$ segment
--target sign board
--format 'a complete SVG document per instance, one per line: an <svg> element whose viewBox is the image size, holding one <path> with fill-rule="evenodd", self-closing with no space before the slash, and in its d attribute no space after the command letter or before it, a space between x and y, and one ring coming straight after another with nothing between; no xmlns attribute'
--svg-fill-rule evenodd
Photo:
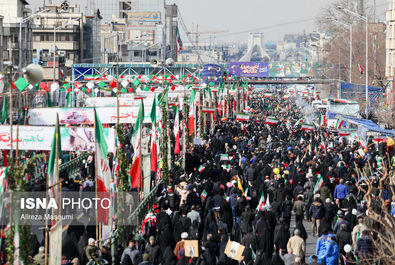
<svg viewBox="0 0 395 265"><path fill-rule="evenodd" d="M131 12L128 12L128 20L136 21L157 22L161 21L161 12L140 12L135 11Z"/></svg>
<svg viewBox="0 0 395 265"><path fill-rule="evenodd" d="M199 251L198 244L198 240L185 240L184 246L185 252L185 256L188 257L199 257Z"/></svg>
<svg viewBox="0 0 395 265"><path fill-rule="evenodd" d="M29 109L28 115L30 116L29 120L29 124L38 126L47 125L56 125L56 115L58 112L60 125L93 125L94 121L94 108L37 108L35 109ZM101 122L105 124L115 124L117 121L117 107L100 107L95 109ZM119 123L135 123L139 112L139 107L120 107L119 116ZM149 115L151 111L151 107L144 106L145 119L144 123L152 123ZM157 111L157 117L159 121L160 111Z"/></svg>
<svg viewBox="0 0 395 265"><path fill-rule="evenodd" d="M268 77L269 75L269 63L265 62L230 62L229 67L229 71L230 75L235 75L239 77Z"/></svg>
<svg viewBox="0 0 395 265"><path fill-rule="evenodd" d="M85 103L86 107L116 107L117 103L117 99L114 97L90 97L85 100ZM139 107L141 103L141 99L135 99L131 97L130 98L126 97L119 97L119 106L122 107ZM145 107L146 108L151 108L151 107L153 103L153 97L148 97L143 99L143 103Z"/></svg>
<svg viewBox="0 0 395 265"><path fill-rule="evenodd" d="M18 148L21 150L37 150L48 151L51 149L55 126L48 127L36 126L19 126L18 139ZM81 127L60 127L62 151L94 151L94 128L90 127L83 128ZM6 125L2 125L0 128L0 149L10 150L11 145L10 126ZM115 152L115 130L111 128L104 128L104 134L108 147L108 152ZM17 141L16 137L17 133L17 127L13 126L13 149L16 149Z"/></svg>
<svg viewBox="0 0 395 265"><path fill-rule="evenodd" d="M234 241L228 241L227 246L226 244L225 252L224 252L229 258L234 259L240 262L245 258L242 255L244 251L245 247L239 243Z"/></svg>

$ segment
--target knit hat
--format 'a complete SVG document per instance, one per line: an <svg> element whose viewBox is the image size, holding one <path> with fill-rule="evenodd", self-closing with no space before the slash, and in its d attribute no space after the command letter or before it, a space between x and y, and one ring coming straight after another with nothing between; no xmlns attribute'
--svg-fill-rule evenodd
<svg viewBox="0 0 395 265"><path fill-rule="evenodd" d="M184 232L181 234L181 238L184 239L188 239L188 233L186 232Z"/></svg>
<svg viewBox="0 0 395 265"><path fill-rule="evenodd" d="M96 241L92 238L89 238L88 241L89 246L90 245Z"/></svg>

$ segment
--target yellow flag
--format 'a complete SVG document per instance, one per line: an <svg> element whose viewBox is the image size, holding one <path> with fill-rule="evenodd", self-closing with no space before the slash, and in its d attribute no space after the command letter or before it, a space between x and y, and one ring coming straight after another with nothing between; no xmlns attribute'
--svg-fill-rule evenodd
<svg viewBox="0 0 395 265"><path fill-rule="evenodd" d="M239 176L237 180L238 184L238 190L239 188L242 192L242 193L244 197L244 190L240 179Z"/></svg>

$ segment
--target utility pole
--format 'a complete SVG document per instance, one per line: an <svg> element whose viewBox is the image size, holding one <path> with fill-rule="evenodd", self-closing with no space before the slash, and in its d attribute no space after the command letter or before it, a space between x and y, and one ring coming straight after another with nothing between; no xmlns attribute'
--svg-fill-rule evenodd
<svg viewBox="0 0 395 265"><path fill-rule="evenodd" d="M196 33L196 38L195 42L197 43L195 43L196 47L196 50L199 51L199 26L197 23L196 27L196 31L195 35Z"/></svg>

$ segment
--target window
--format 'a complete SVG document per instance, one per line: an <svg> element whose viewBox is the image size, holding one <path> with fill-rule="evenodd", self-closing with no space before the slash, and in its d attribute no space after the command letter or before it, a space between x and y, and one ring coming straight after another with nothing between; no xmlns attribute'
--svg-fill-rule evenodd
<svg viewBox="0 0 395 265"><path fill-rule="evenodd" d="M137 57L141 56L141 52L139 51L134 51L134 56Z"/></svg>

